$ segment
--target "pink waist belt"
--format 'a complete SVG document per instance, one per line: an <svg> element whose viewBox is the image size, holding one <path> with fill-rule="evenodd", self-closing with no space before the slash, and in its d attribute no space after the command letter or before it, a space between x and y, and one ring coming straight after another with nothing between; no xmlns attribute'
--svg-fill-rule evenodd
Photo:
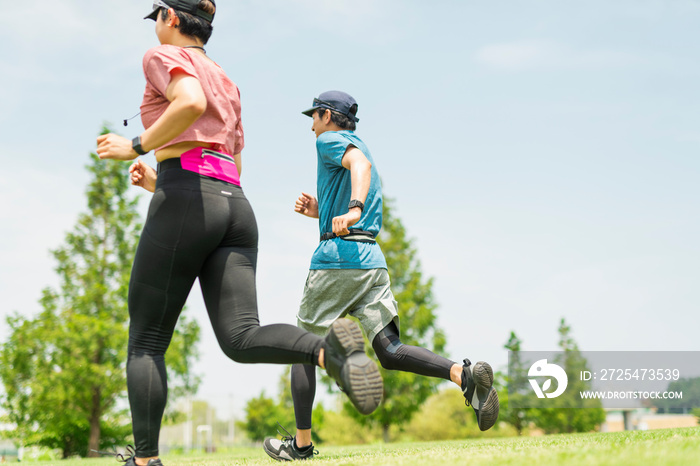
<svg viewBox="0 0 700 466"><path fill-rule="evenodd" d="M180 162L182 169L240 186L239 172L233 157L231 155L200 147L184 152L180 157Z"/></svg>

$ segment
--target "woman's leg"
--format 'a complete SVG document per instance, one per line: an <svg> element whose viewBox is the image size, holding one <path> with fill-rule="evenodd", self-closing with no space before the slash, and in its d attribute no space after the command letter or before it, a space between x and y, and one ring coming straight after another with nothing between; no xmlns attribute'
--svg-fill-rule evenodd
<svg viewBox="0 0 700 466"><path fill-rule="evenodd" d="M173 335L175 326L190 290L209 249L216 244L217 235L207 238L198 206L202 203L200 195L190 190L179 189L159 190L153 196L145 226L140 239L133 266L129 290L129 307L130 319L127 370L127 383L137 458L157 457L159 432L167 398L167 379L164 356Z"/></svg>
<svg viewBox="0 0 700 466"><path fill-rule="evenodd" d="M218 341L225 354L235 361L245 363L256 363L298 364L318 365L319 350L323 347L323 339L294 326L286 324L274 324L260 327L258 315L255 282L255 272L257 256L257 248L220 247L207 258L199 277L205 303Z"/></svg>
<svg viewBox="0 0 700 466"><path fill-rule="evenodd" d="M156 246L145 232L140 241L132 273L129 296L130 321L127 369L127 382L137 458L146 458L158 455L158 441L161 422L167 399L167 377L164 356L172 337L177 320L197 273L182 274L176 277L171 276L162 286L156 282L164 279L168 272L161 270L150 270L154 265L170 262L175 253Z"/></svg>

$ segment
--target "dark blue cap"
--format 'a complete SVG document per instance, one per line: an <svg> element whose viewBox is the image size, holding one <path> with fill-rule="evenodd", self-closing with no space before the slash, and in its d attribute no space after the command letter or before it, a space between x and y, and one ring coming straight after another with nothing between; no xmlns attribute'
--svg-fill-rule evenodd
<svg viewBox="0 0 700 466"><path fill-rule="evenodd" d="M343 114L355 122L359 122L359 120L356 116L358 105L354 98L348 94L341 91L327 91L320 94L318 98L313 98L313 106L309 109L301 113L310 117L311 117L314 111L320 108L328 109Z"/></svg>

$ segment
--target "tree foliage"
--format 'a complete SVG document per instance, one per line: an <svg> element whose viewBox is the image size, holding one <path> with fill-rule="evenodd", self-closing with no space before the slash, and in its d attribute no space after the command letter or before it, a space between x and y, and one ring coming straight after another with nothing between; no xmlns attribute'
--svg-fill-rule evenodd
<svg viewBox="0 0 700 466"><path fill-rule="evenodd" d="M419 260L411 239L407 237L405 228L400 219L393 215L391 201L385 198L383 210L383 227L378 239L386 259L391 280L391 288L399 307L401 341L405 344L424 347L438 354L443 354L446 342L444 332L437 327L436 305L432 293L433 279L423 277ZM344 405L348 413L364 425L379 425L383 428L385 442L389 440L390 426L406 424L420 408L423 402L436 391L437 387L443 380L400 371L391 371L380 368L384 383L384 399L376 411L368 416L361 416L347 400ZM374 354L370 345L370 353Z"/></svg>
<svg viewBox="0 0 700 466"><path fill-rule="evenodd" d="M465 407L464 398L461 392L450 386L430 396L409 423L404 427L404 435L415 441L429 441L459 439L483 437L484 433L480 431L472 409ZM487 432L492 434L499 429L495 428Z"/></svg>
<svg viewBox="0 0 700 466"><path fill-rule="evenodd" d="M605 414L600 399L580 399L579 392L591 390L591 382L582 380L579 375L581 371L590 370L587 361L581 353L571 334L571 328L562 317L558 328L559 336L559 346L562 352L555 358L555 362L565 370L568 378L567 391L556 398L547 399L547 408L533 408L530 413L535 424L547 433L591 432L605 420Z"/></svg>
<svg viewBox="0 0 700 466"><path fill-rule="evenodd" d="M237 421L237 427L245 431L248 439L259 441L274 435L278 430L278 423L290 432L294 433L295 419L293 401L291 393L290 376L290 366L281 375L278 386L279 390L278 400L267 397L263 391L259 396L248 401L245 410L245 421ZM312 423L314 427L312 434L313 441L318 442L322 440L319 434L323 427L325 414L323 405L319 403L314 408L312 415Z"/></svg>
<svg viewBox="0 0 700 466"><path fill-rule="evenodd" d="M659 413L683 414L693 410L693 409L700 410L700 377L679 378L677 381L670 381L666 391L673 392L682 392L682 398L660 398L651 400L650 405L657 408Z"/></svg>
<svg viewBox="0 0 700 466"><path fill-rule="evenodd" d="M530 422L530 411L526 409L516 408L513 406L522 406L522 401L526 397L530 387L527 376L527 368L521 358L521 341L512 330L509 339L503 347L509 351L508 374L506 377L507 392L502 397L500 393L501 407L499 420L507 423L514 427L518 435L522 435L523 430L527 427Z"/></svg>
<svg viewBox="0 0 700 466"><path fill-rule="evenodd" d="M245 421L237 421L237 427L245 431L248 438L255 441L262 441L264 438L272 436L278 431L278 423L288 430L294 425L294 412L293 403L290 386L290 372L288 368L281 376L279 382L279 398L276 403L273 398L266 397L264 390L258 397L249 400L246 405L245 412Z"/></svg>
<svg viewBox="0 0 700 466"><path fill-rule="evenodd" d="M0 348L0 375L6 391L0 403L14 429L4 433L27 446L33 445L62 450L63 457L88 454L91 450L106 449L125 442L131 430L127 413L118 408L126 390L125 369L128 333L127 293L131 267L141 225L136 207L137 200L127 195L129 186L124 163L100 160L94 152L87 168L92 178L86 191L88 212L80 214L74 229L66 235L64 244L52 252L59 280L59 289L44 288L40 302L43 309L36 317L25 317L17 313L6 318L10 335ZM166 358L170 368L170 382L175 394L195 390L199 380L189 374L189 364L197 357L196 346L200 330L196 323L183 318Z"/></svg>

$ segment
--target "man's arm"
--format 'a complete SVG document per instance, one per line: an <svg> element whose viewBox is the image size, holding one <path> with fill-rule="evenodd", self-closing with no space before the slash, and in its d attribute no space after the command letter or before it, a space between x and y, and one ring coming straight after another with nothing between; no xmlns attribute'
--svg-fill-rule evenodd
<svg viewBox="0 0 700 466"><path fill-rule="evenodd" d="M371 163L364 154L364 153L354 146L349 146L344 155L342 161L342 166L351 171L351 200L358 200L364 204L369 190L371 179ZM332 222L333 232L338 235L345 235L349 234L348 228L357 223L360 219L363 211L358 207L352 207L346 214L333 218Z"/></svg>
<svg viewBox="0 0 700 466"><path fill-rule="evenodd" d="M294 210L299 213L306 216L317 219L319 218L318 203L317 199L313 196L309 194L302 192L302 194L296 201Z"/></svg>

